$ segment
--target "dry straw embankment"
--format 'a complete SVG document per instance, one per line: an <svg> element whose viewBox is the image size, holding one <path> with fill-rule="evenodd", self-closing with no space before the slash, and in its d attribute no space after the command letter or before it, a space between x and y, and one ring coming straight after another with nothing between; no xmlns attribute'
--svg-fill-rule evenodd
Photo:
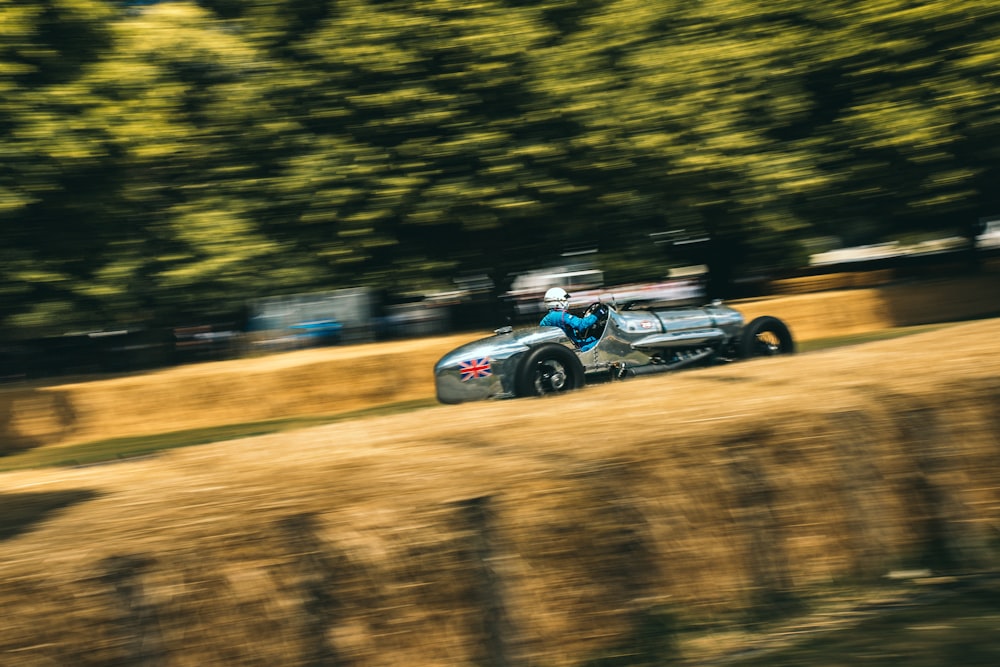
<svg viewBox="0 0 1000 667"><path fill-rule="evenodd" d="M996 567L1000 556L1000 320L984 320L893 341L595 386L565 397L441 407L166 453L158 458L89 468L14 472L0 475L0 606L0 664L316 665L637 665L696 660L707 648L677 629L694 622L722 623L795 607L817 592L849 582L877 581L892 570L926 568L938 573Z"/></svg>

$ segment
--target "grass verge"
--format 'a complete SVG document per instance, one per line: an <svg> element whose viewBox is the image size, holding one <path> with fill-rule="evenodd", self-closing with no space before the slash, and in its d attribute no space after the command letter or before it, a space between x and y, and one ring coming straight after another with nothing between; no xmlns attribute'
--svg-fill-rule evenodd
<svg viewBox="0 0 1000 667"><path fill-rule="evenodd" d="M389 404L338 414L297 417L169 432L156 435L116 438L54 448L40 448L17 453L0 459L0 472L45 467L90 465L151 456L165 450L270 434L372 416L409 412L437 405L436 399L428 398Z"/></svg>
<svg viewBox="0 0 1000 667"><path fill-rule="evenodd" d="M933 331L955 325L961 322L942 323L893 328L876 331L803 341L797 343L797 351L802 352L810 352L846 346L893 339L911 335Z"/></svg>

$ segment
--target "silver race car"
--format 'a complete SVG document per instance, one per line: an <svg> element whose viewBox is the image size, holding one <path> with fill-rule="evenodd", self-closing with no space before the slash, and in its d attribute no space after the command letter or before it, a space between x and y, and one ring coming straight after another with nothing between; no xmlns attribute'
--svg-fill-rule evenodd
<svg viewBox="0 0 1000 667"><path fill-rule="evenodd" d="M752 357L793 353L795 345L787 324L774 316L760 316L745 324L742 314L718 301L698 308L620 309L613 303L596 302L587 307L587 314L597 314L598 320L590 333L600 340L590 349L582 352L559 327L534 327L516 330L508 326L496 330L493 335L461 346L444 355L434 367L437 399L442 403L451 404L477 400L554 394L579 388L588 383L612 380Z"/></svg>

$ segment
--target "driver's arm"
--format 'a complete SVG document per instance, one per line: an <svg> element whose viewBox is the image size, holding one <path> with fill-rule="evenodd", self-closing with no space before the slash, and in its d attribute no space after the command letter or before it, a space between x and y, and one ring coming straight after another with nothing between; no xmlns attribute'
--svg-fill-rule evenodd
<svg viewBox="0 0 1000 667"><path fill-rule="evenodd" d="M565 322L570 325L573 329L579 333L582 333L597 323L599 319L595 313L580 317L567 313L565 315Z"/></svg>

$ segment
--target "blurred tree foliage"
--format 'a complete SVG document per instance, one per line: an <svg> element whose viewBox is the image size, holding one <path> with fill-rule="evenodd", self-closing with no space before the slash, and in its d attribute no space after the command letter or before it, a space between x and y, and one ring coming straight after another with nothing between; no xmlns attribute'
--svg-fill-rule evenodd
<svg viewBox="0 0 1000 667"><path fill-rule="evenodd" d="M41 327L54 330L128 323L170 323L234 308L251 297L367 284L399 294L446 287L454 275L489 272L500 285L510 272L555 262L564 250L594 247L610 280L661 278L671 263L710 262L721 295L735 277L804 263L803 238L833 234L852 244L923 233L961 233L980 216L1000 212L998 95L1000 71L1000 6L992 0L931 1L679 0L429 0L211 0L159 3L94 0L0 0L0 312L6 336ZM706 244L653 244L653 239L710 238Z"/></svg>

